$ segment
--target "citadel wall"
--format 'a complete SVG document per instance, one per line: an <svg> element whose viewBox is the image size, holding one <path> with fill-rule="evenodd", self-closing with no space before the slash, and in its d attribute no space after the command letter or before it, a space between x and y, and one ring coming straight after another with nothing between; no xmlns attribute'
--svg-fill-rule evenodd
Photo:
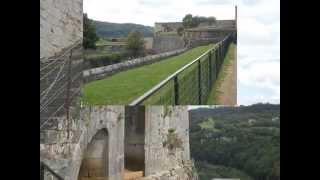
<svg viewBox="0 0 320 180"><path fill-rule="evenodd" d="M53 56L61 51L66 48L80 41L82 42L83 32L83 0L41 0L40 3L40 58Z"/></svg>
<svg viewBox="0 0 320 180"><path fill-rule="evenodd" d="M182 49L185 47L185 43L181 36L175 35L169 35L167 36L155 36L153 40L153 49L158 53L160 53Z"/></svg>
<svg viewBox="0 0 320 180"><path fill-rule="evenodd" d="M41 159L45 163L66 180L77 180L79 176L85 177L89 174L92 176L108 176L109 180L123 180L127 161L126 158L131 156L131 161L143 163L144 180L165 179L169 178L173 180L184 179L192 179L190 160L189 139L189 119L187 106L148 106L144 107L106 106L82 107L81 114L81 118L72 121L71 127L68 132L66 121L62 119L48 129L41 131L40 155ZM51 179L48 174L45 179ZM68 133L70 133L70 137L68 139ZM142 169L133 169L133 171L138 170Z"/></svg>

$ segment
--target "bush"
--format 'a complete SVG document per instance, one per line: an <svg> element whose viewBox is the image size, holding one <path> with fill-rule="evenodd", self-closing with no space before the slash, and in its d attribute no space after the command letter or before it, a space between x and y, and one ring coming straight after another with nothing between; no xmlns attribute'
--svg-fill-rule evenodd
<svg viewBox="0 0 320 180"><path fill-rule="evenodd" d="M89 62L89 68L94 68L98 67L105 66L118 63L122 60L126 58L125 55L125 54L114 53L114 54L107 55L103 55L88 57L84 59L88 62Z"/></svg>

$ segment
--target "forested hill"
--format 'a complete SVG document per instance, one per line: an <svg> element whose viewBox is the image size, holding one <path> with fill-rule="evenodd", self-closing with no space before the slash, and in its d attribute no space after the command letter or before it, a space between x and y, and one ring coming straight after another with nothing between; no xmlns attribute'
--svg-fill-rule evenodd
<svg viewBox="0 0 320 180"><path fill-rule="evenodd" d="M211 109L207 108L194 109L189 111L190 115L190 143L191 157L195 160L195 164L201 180L210 180L213 178L239 178L242 180L280 180L280 105L264 104L257 104L252 106L230 107L224 107Z"/></svg>
<svg viewBox="0 0 320 180"><path fill-rule="evenodd" d="M141 25L140 24L124 23L122 24L118 23L114 23L98 21L94 20L93 22L96 27L96 31L98 36L101 37L109 38L112 37L127 37L128 34L132 31L138 31L142 33L143 33L144 37L152 37L153 33L153 27Z"/></svg>
<svg viewBox="0 0 320 180"><path fill-rule="evenodd" d="M242 119L246 120L256 113L260 113L260 117L263 114L268 116L272 116L275 114L279 114L280 109L280 105L272 104L256 104L249 106L229 107L209 108L201 108L189 110L189 112L190 116L193 122L198 121L204 118L210 117L214 115L215 117L222 116L226 116L226 115L230 118L236 117L236 118L240 120ZM241 116L237 116L240 114L241 112Z"/></svg>

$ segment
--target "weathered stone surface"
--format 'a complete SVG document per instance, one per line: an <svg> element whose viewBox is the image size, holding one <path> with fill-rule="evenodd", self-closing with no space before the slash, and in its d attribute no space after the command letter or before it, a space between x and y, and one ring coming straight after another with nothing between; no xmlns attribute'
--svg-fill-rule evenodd
<svg viewBox="0 0 320 180"><path fill-rule="evenodd" d="M158 172L167 171L180 165L183 160L190 160L189 143L189 137L187 132L189 127L189 120L188 115L187 106L146 106L146 132L145 136L146 162L146 167L145 172L146 176L151 175ZM169 150L168 146L164 146L164 144L167 140L168 134L172 129L182 143L181 146L175 147L171 150Z"/></svg>
<svg viewBox="0 0 320 180"><path fill-rule="evenodd" d="M78 120L76 126L81 135L77 134L71 137L72 140L70 140L60 134L66 135L67 131L61 131L55 132L55 130L49 130L42 132L42 138L40 146L40 155L42 160L67 180L76 180L78 176L83 157L87 150L88 145L96 134L102 129L106 129L108 133L108 171L110 180L122 180L122 177L124 166L124 106L106 106L102 107L88 107L81 110L81 119ZM63 159L64 165L59 162ZM62 125L65 122L61 121Z"/></svg>
<svg viewBox="0 0 320 180"><path fill-rule="evenodd" d="M173 51L179 49L184 48L185 44L185 43L181 37L177 35L175 36L155 36L153 40L153 49L154 49L158 52L162 53L164 52Z"/></svg>
<svg viewBox="0 0 320 180"><path fill-rule="evenodd" d="M82 26L83 12L82 8L83 0L41 0L40 3L40 57L50 57L61 51L62 49L67 47L82 39L83 35L83 24Z"/></svg>
<svg viewBox="0 0 320 180"><path fill-rule="evenodd" d="M41 159L59 174L67 180L77 180L81 166L85 161L87 171L97 175L106 174L109 176L109 180L122 180L124 175L125 151L125 143L130 146L135 145L139 145L134 148L130 147L127 151L133 151L129 155L143 157L145 180L188 180L194 179L190 173L192 169L190 165L189 138L188 130L189 128L189 122L187 106L147 106L143 111L137 110L128 110L123 106L97 106L93 107L86 107L81 110L80 118L73 123L71 134L69 140L67 137L67 129L60 126L67 126L63 120L58 121L59 130L53 129L43 130L40 147ZM173 133L175 138L173 141L167 140ZM93 164L100 168L91 169L90 164ZM129 133L130 138L126 139L125 133ZM107 167L105 173L102 167ZM105 134L100 134L103 129ZM104 159L107 164L103 165ZM125 113L130 115L126 117ZM104 148L104 142L107 142Z"/></svg>

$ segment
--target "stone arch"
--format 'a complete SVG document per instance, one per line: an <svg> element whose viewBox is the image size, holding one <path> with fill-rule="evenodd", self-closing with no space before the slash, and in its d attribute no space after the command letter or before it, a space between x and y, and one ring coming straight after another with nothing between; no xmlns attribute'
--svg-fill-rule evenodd
<svg viewBox="0 0 320 180"><path fill-rule="evenodd" d="M94 178L103 177L108 178L109 174L109 134L107 129L105 128L101 128L103 129L98 130L87 145L86 149L83 153L83 154L80 167L78 173L78 180L90 180L90 178Z"/></svg>

